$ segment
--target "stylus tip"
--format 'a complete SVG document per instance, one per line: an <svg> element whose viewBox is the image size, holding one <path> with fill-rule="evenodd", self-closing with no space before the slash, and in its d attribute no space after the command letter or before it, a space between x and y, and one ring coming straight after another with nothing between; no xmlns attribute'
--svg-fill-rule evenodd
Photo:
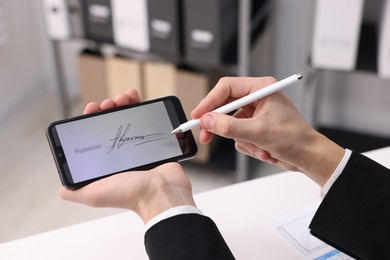
<svg viewBox="0 0 390 260"><path fill-rule="evenodd" d="M172 134L176 134L180 132L181 132L180 127L179 127L175 129L170 133Z"/></svg>

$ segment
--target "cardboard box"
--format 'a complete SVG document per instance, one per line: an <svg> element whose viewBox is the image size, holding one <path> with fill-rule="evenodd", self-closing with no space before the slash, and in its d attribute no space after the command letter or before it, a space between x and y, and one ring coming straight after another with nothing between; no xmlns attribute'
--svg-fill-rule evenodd
<svg viewBox="0 0 390 260"><path fill-rule="evenodd" d="M81 105L84 106L90 102L97 102L99 103L108 97L107 88L107 84L105 63L105 59L99 53L95 53L87 50L81 53L78 58L79 71L80 87L81 101Z"/></svg>
<svg viewBox="0 0 390 260"><path fill-rule="evenodd" d="M107 57L105 61L106 68L107 88L109 98L115 98L121 93L125 92L130 88L136 88L141 97L143 96L142 77L142 63L138 60L133 60L128 58L115 56L113 57Z"/></svg>
<svg viewBox="0 0 390 260"><path fill-rule="evenodd" d="M174 95L176 94L177 87L176 80L176 69L175 65L169 63L155 62L149 61L144 63L143 69L144 75L144 96L145 100L155 99L163 96Z"/></svg>

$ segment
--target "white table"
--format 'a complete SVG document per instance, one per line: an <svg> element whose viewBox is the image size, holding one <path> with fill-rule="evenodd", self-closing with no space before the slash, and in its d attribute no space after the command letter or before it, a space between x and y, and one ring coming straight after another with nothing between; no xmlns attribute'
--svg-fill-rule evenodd
<svg viewBox="0 0 390 260"><path fill-rule="evenodd" d="M230 186L195 195L197 205L202 209L203 213L214 219L227 242L237 259L305 259L298 249L277 231L278 222L282 223L283 218L289 218L295 214L299 216L307 207L311 208L320 202L320 188L301 173L287 172ZM0 245L0 259L95 259L148 259L144 249L143 238L144 233L142 221L134 214L130 212L111 216L5 243ZM368 152L368 156L390 168L390 147Z"/></svg>

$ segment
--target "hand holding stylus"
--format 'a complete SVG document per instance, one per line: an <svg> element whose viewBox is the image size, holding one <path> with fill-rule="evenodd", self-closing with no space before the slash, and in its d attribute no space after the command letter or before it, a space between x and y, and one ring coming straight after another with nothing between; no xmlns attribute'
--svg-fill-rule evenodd
<svg viewBox="0 0 390 260"><path fill-rule="evenodd" d="M251 103L270 95L287 87L291 85L297 81L303 78L301 74L295 74L291 76L259 90L234 101L218 108L212 111L213 112L226 114L231 112ZM192 129L200 124L200 119L194 119L182 124L177 128L171 132L173 134L181 132L185 132Z"/></svg>
<svg viewBox="0 0 390 260"><path fill-rule="evenodd" d="M298 171L305 173L320 185L324 184L340 161L344 154L344 150L311 127L305 120L284 92L278 91L273 94L243 106L232 115L226 115L221 113L209 112L226 104L273 85L277 81L271 77L227 77L221 79L210 92L198 105L192 112L191 117L200 119L201 130L199 136L200 143L207 143L216 135L235 140L235 147L238 151L255 158L278 166L287 170ZM294 75L289 79L293 82L299 79L298 75Z"/></svg>

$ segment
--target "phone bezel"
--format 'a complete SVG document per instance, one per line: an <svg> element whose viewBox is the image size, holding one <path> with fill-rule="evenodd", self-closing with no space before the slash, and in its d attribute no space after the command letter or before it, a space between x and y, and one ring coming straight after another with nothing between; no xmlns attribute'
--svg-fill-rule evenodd
<svg viewBox="0 0 390 260"><path fill-rule="evenodd" d="M171 121L173 129L177 127L182 123L186 122L187 120L185 113L179 99L173 96L164 97L119 107L90 114L87 114L74 117L53 122L46 128L46 134L57 168L63 186L69 189L77 189L97 180L108 177L112 175L127 171L142 170L147 170L168 162L179 162L193 158L197 153L198 149L195 140L191 131L188 131L184 133L180 133L184 139L187 145L188 151L182 155L177 156L158 161L153 162L140 166L132 168L124 169L120 171L80 182L73 182L73 179L69 169L66 169L67 165L67 161L56 131L55 126L62 124L87 118L95 117L141 106L145 106L152 103L164 101L164 103ZM174 106L171 108L167 107L166 101L170 102Z"/></svg>

